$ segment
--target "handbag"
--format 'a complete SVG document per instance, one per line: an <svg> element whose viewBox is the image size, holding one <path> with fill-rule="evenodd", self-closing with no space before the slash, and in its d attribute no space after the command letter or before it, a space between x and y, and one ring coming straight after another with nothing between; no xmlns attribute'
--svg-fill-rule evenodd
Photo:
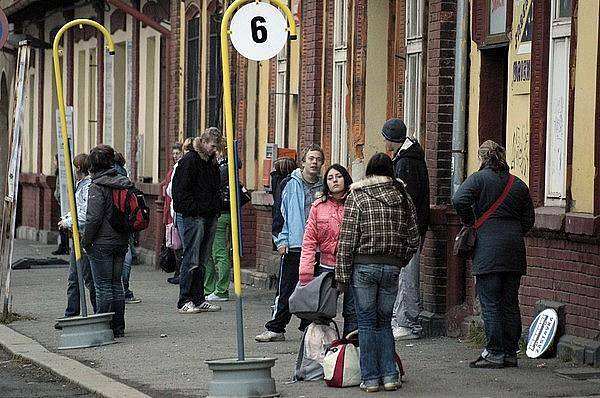
<svg viewBox="0 0 600 398"><path fill-rule="evenodd" d="M333 272L324 272L305 285L298 284L289 299L289 312L299 317L312 322L317 321L328 321L336 317L337 311L337 291L335 287L334 276Z"/></svg>
<svg viewBox="0 0 600 398"><path fill-rule="evenodd" d="M166 247L167 247L173 250L178 250L182 248L182 244L180 235L177 226L172 223L168 223L165 228L165 233Z"/></svg>
<svg viewBox="0 0 600 398"><path fill-rule="evenodd" d="M476 231L497 209L503 202L506 198L515 180L515 175L510 174L506 185L502 193L488 210L479 218L475 222L472 226L463 226L456 236L453 249L453 255L467 258L471 256L475 247L477 235Z"/></svg>
<svg viewBox="0 0 600 398"><path fill-rule="evenodd" d="M175 254L173 250L169 248L164 245L162 245L159 258L159 263L160 267L164 272L169 273L174 273L177 269L177 264Z"/></svg>

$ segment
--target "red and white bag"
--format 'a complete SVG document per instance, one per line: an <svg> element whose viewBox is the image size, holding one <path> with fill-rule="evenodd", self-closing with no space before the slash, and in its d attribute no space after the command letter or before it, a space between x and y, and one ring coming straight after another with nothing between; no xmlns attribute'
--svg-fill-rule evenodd
<svg viewBox="0 0 600 398"><path fill-rule="evenodd" d="M178 229L173 223L171 223L166 225L165 231L166 235L165 237L166 243L166 247L167 247L173 250L178 250L182 248L182 244Z"/></svg>
<svg viewBox="0 0 600 398"><path fill-rule="evenodd" d="M347 335L345 338L334 340L324 356L323 363L324 379L329 387L347 387L359 385L361 381L360 358L357 335L359 331L354 331Z"/></svg>

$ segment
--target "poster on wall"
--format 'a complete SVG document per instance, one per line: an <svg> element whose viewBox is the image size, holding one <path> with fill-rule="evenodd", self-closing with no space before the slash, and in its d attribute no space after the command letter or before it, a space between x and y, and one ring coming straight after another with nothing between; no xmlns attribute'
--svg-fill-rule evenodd
<svg viewBox="0 0 600 398"><path fill-rule="evenodd" d="M532 6L533 0L517 0L514 4L513 24L514 38L513 36L514 55L511 67L511 93L514 95L530 94L531 68L531 49L533 8Z"/></svg>
<svg viewBox="0 0 600 398"><path fill-rule="evenodd" d="M70 211L66 179L66 166L63 145L61 121L61 116L58 108L56 111L57 152L58 156L58 169L59 175L58 175L60 198L59 202L60 206L60 214L63 216ZM65 110L66 111L67 131L71 161L74 157L73 140L73 106L67 106Z"/></svg>
<svg viewBox="0 0 600 398"><path fill-rule="evenodd" d="M113 56L108 53L106 49L105 60L104 87L104 136L103 134L104 143L113 147Z"/></svg>

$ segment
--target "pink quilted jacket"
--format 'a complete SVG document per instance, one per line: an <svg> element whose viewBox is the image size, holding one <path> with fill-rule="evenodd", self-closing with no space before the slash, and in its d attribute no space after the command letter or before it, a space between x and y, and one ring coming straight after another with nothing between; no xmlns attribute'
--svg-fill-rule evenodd
<svg viewBox="0 0 600 398"><path fill-rule="evenodd" d="M299 279L302 284L310 282L314 277L314 273L316 265L315 256L318 248L320 251L320 261L322 264L334 267L336 263L337 246L341 226L344 214L344 204L330 197L326 202L321 197L315 201L311 208L305 229L303 240L299 272Z"/></svg>

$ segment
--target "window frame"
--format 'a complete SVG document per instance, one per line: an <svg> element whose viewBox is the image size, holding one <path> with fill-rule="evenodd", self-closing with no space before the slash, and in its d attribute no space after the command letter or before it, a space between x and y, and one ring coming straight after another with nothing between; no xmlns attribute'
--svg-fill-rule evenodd
<svg viewBox="0 0 600 398"><path fill-rule="evenodd" d="M349 134L348 133L348 124L346 112L348 97L348 86L347 82L348 68L348 23L349 19L348 6L348 0L334 0L333 48L332 79L332 96L331 101L332 105L331 128L331 163L339 163L347 168L349 162L348 145Z"/></svg>
<svg viewBox="0 0 600 398"><path fill-rule="evenodd" d="M200 115L200 80L197 72L196 77L192 79L190 74L191 64L194 58L190 56L191 42L197 42L197 46L196 69L198 70L200 66L202 38L200 12L194 9L194 11L189 13L186 18L185 45L185 53L186 57L185 68L185 113L186 111L184 130L184 134L186 138L196 136L200 127L201 118ZM190 37L190 23L196 19L198 26L196 36ZM195 120L191 119L190 106L194 107L195 103L195 112L196 116ZM195 92L196 96L190 96L190 90ZM195 122L195 126L190 126L190 122ZM194 89L194 81L196 84Z"/></svg>
<svg viewBox="0 0 600 398"><path fill-rule="evenodd" d="M421 142L422 130L422 125L421 121L422 115L423 79L423 34L424 4L424 0L408 0L406 3L406 41L404 95L404 121L407 127L407 133L411 138L415 138ZM409 34L412 19L410 13L415 8L417 8L417 29L415 34ZM411 80L414 76L416 81L414 85L418 89L415 91L411 90ZM415 70L412 69L410 59L416 56ZM412 125L409 115L414 115L415 126Z"/></svg>

